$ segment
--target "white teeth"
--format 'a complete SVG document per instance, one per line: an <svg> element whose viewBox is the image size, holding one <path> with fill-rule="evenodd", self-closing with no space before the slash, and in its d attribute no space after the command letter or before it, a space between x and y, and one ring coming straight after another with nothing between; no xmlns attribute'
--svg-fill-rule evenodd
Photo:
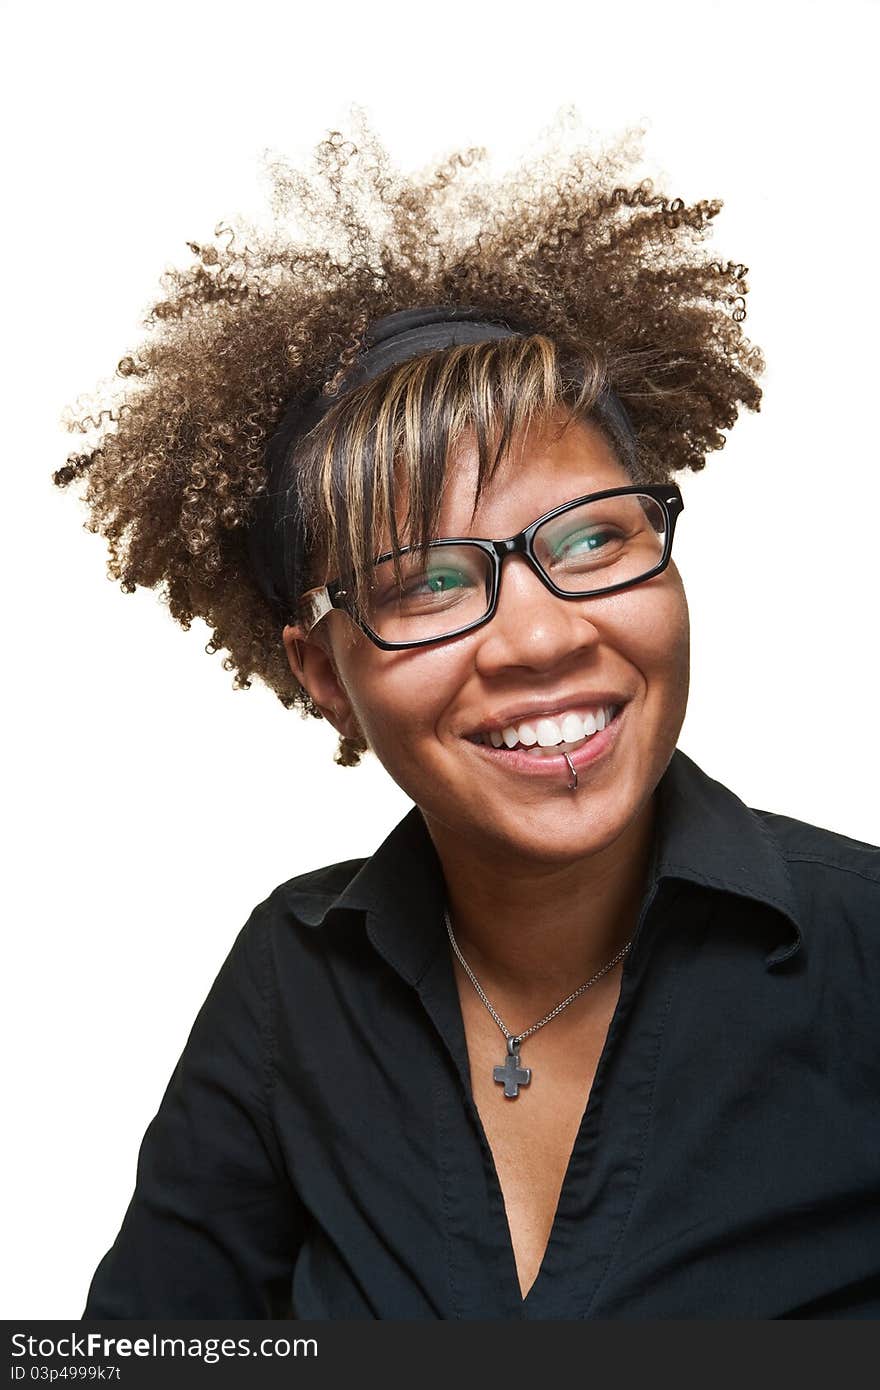
<svg viewBox="0 0 880 1390"><path fill-rule="evenodd" d="M585 730L585 721L576 714L572 713L564 715L560 725L563 741L570 742L577 741L583 737Z"/></svg>
<svg viewBox="0 0 880 1390"><path fill-rule="evenodd" d="M603 730L611 720L614 713L614 707L603 707L581 715L571 710L562 716L541 718L533 723L525 721L518 726L509 725L500 730L493 730L478 736L479 741L490 744L496 748L506 747L510 749L520 746L525 747L550 748L562 744L570 745Z"/></svg>
<svg viewBox="0 0 880 1390"><path fill-rule="evenodd" d="M554 746L563 741L559 726L555 719L549 718L540 718L537 723L537 734L538 744L542 747Z"/></svg>

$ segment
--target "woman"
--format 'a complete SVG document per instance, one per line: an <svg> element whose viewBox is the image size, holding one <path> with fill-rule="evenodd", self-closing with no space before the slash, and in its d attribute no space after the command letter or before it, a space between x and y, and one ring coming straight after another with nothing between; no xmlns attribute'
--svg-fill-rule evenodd
<svg viewBox="0 0 880 1390"><path fill-rule="evenodd" d="M365 133L360 149L329 139L314 184L277 174L279 206L295 194L324 230L309 246L248 235L248 246L204 247L152 316L160 332L119 370L140 380L99 445L56 477L88 476L87 498L124 589L163 583L178 622L205 617L244 687L255 672L289 705L333 723L345 767L370 750L415 804L371 857L320 867L281 884L250 915L204 1004L141 1149L134 1195L117 1239L93 1276L86 1317L506 1318L875 1316L880 1310L880 1191L876 1029L880 850L826 830L748 807L675 748L688 700L689 632L686 595L670 551L683 500L672 473L700 468L742 406L759 409L761 356L742 335L746 267L703 259L697 242L721 203L691 206L615 182L626 152L469 188L467 158L421 182L401 179Z"/></svg>

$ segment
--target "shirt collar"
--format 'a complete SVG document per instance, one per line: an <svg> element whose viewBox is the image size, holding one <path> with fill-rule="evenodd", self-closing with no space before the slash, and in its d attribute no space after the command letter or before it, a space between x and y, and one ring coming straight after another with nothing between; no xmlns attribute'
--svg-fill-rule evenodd
<svg viewBox="0 0 880 1390"><path fill-rule="evenodd" d="M758 813L747 807L735 793L705 773L677 747L658 786L658 817L648 888L666 878L683 879L709 889L738 896L771 907L785 919L786 938L765 955L768 968L787 959L801 947L802 938L795 894L785 859ZM413 806L370 857L297 877L280 887L297 918L311 928L328 928L353 912L366 913L369 938L406 979L415 984L434 958L438 940L433 918L441 916L446 887L441 865L419 806ZM334 888L334 870L346 870L352 862L360 865L341 889ZM751 919L743 913L746 927Z"/></svg>

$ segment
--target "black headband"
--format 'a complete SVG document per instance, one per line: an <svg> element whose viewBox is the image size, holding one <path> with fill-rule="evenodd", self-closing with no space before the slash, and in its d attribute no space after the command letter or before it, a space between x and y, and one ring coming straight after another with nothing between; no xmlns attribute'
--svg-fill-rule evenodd
<svg viewBox="0 0 880 1390"><path fill-rule="evenodd" d="M267 491L256 499L247 534L248 556L253 576L279 622L293 621L293 607L304 587L307 558L301 508L297 491L297 478L288 476L288 464L295 443L314 427L340 398L383 372L414 357L446 347L521 336L535 330L511 320L489 321L482 317L485 311L465 306L438 306L402 310L378 319L366 329L363 349L332 393L323 392L306 399L296 398L289 403L266 449ZM628 454L635 440L634 429L619 398L609 385L595 405L595 414L609 426L617 444Z"/></svg>

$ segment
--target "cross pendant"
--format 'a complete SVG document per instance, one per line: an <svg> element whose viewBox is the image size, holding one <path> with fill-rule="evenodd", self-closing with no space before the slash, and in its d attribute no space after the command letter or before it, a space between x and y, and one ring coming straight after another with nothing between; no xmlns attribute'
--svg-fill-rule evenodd
<svg viewBox="0 0 880 1390"><path fill-rule="evenodd" d="M520 1055L515 1046L515 1039L511 1037L508 1041L508 1054L503 1065L493 1067L493 1078L495 1082L504 1084L504 1096L510 1098L517 1098L519 1087L530 1083L532 1069L520 1067Z"/></svg>

